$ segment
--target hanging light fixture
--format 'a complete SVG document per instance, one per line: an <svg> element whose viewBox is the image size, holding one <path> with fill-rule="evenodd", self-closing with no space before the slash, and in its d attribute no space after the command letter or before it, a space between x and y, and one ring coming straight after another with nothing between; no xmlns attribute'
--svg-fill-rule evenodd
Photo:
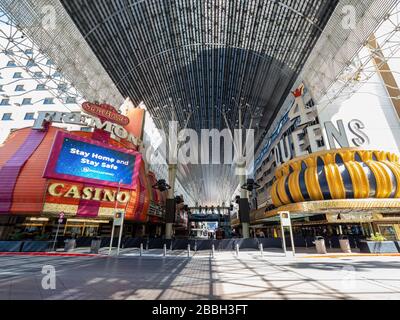
<svg viewBox="0 0 400 320"><path fill-rule="evenodd" d="M246 190L248 191L252 191L260 188L261 186L257 183L253 180L255 179L247 179L246 185L245 183L241 188Z"/></svg>
<svg viewBox="0 0 400 320"><path fill-rule="evenodd" d="M167 182L164 179L158 180L156 184L151 188L156 189L160 191L160 192L164 192L172 188L166 183Z"/></svg>

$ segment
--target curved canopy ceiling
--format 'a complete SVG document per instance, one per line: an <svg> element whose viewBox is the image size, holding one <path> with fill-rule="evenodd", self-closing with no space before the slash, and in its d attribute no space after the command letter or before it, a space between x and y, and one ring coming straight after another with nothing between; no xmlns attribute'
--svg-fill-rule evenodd
<svg viewBox="0 0 400 320"><path fill-rule="evenodd" d="M262 113L263 117L259 127L266 128L284 96L287 94L335 7L338 1L311 0L301 1L286 0L218 1L177 0L171 1L149 0L119 0L109 1L61 0L63 5L122 94L136 103L144 102L153 116L160 116L165 121L171 120L171 104L173 104L178 119L184 124L188 110L195 111L188 127L196 129L227 127L219 111L225 107L233 126L238 119L238 104L248 105L246 120L249 126L251 116Z"/></svg>
<svg viewBox="0 0 400 320"><path fill-rule="evenodd" d="M158 126L168 128L168 120L177 119L183 128L190 113L188 127L197 130L213 128L222 129L228 127L222 113L226 113L230 129L237 128L239 120L239 107L243 112L243 124L247 129L252 122L258 137L267 129L293 85L338 2L321 0L257 0L247 1L149 0L99 0L95 1L77 0L60 0L64 7L122 95L130 98L137 105L143 100ZM218 204L229 200L239 183L230 166L202 166L186 167L180 170L179 178L192 194L196 194L200 204Z"/></svg>

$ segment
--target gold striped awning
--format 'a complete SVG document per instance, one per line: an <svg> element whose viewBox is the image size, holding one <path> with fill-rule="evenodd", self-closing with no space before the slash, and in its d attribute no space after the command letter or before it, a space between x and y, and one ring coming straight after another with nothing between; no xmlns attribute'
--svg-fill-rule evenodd
<svg viewBox="0 0 400 320"><path fill-rule="evenodd" d="M293 214L303 214L305 215L322 214L327 212L332 213L336 212L339 213L344 212L377 211L382 213L399 212L400 216L400 199L344 199L342 200L329 200L305 202L296 203L285 205L273 210L265 212L265 211L261 209L251 213L251 223L258 223L264 220L278 216L278 213L282 211L288 211Z"/></svg>

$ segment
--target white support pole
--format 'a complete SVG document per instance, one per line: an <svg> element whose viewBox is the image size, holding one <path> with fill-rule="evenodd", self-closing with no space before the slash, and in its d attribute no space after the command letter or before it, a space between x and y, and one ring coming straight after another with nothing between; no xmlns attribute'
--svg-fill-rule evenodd
<svg viewBox="0 0 400 320"><path fill-rule="evenodd" d="M283 226L281 222L281 230L282 244L285 256L287 255L286 241L285 236L285 231Z"/></svg>
<svg viewBox="0 0 400 320"><path fill-rule="evenodd" d="M58 224L55 237L53 245L53 251L56 251L56 244L59 232L60 227L60 223L58 220Z"/></svg>
<svg viewBox="0 0 400 320"><path fill-rule="evenodd" d="M122 220L120 228L118 243L117 252L117 256L119 255L120 251L120 247L122 238L124 223L125 213L123 213L122 216Z"/></svg>
<svg viewBox="0 0 400 320"><path fill-rule="evenodd" d="M112 229L110 242L109 251L109 255L111 255L112 250L113 240L115 229L114 221L113 219L113 224Z"/></svg>
<svg viewBox="0 0 400 320"><path fill-rule="evenodd" d="M289 229L290 229L290 235L292 248L293 256L295 256L295 247L293 234L292 225L291 225Z"/></svg>
<svg viewBox="0 0 400 320"><path fill-rule="evenodd" d="M110 242L109 253L110 256L111 254L113 245L113 241L115 229L115 218L117 211L118 206L118 202L116 198L114 208L113 218L112 222L113 222L112 230ZM117 195L120 191L120 187L121 181L119 181L118 186Z"/></svg>
<svg viewBox="0 0 400 320"><path fill-rule="evenodd" d="M250 224L246 222L242 222L242 236L245 240L246 239L250 238L249 225ZM240 175L240 186L242 186L246 184L246 177L245 170L246 172L245 164L241 165L243 171L243 175ZM247 190L243 189L241 189L240 196L241 199L248 199L248 197Z"/></svg>
<svg viewBox="0 0 400 320"><path fill-rule="evenodd" d="M176 178L177 166L176 164L169 164L168 173L169 171L169 182L170 188L168 191L168 199L175 199L174 195L175 193L175 182ZM165 237L168 241L172 239L173 231L173 223L166 223L165 230Z"/></svg>

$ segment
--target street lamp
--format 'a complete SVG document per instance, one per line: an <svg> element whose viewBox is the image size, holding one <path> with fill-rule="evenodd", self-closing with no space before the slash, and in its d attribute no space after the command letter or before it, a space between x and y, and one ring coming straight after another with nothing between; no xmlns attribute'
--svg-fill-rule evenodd
<svg viewBox="0 0 400 320"><path fill-rule="evenodd" d="M250 192L258 189L262 187L252 179L247 179L247 180L246 184L242 185L241 188L242 189L246 190Z"/></svg>
<svg viewBox="0 0 400 320"><path fill-rule="evenodd" d="M171 187L171 186L166 183L166 180L162 179L158 180L156 184L152 186L152 188L160 191L160 192L164 192L172 188Z"/></svg>

